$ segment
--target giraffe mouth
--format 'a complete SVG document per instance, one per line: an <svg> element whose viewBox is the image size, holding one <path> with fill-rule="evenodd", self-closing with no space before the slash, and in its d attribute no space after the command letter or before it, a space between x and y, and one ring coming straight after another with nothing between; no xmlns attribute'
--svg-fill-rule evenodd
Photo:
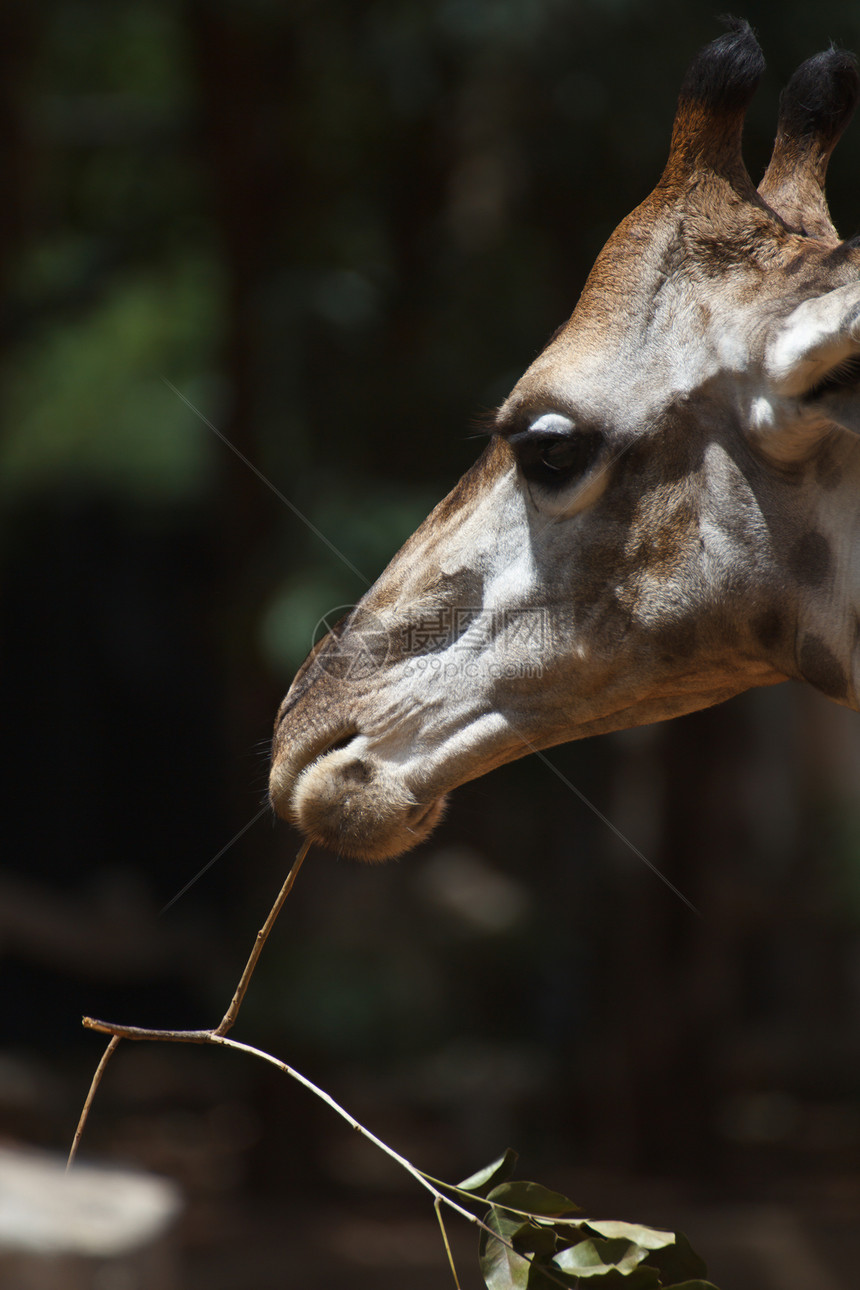
<svg viewBox="0 0 860 1290"><path fill-rule="evenodd" d="M444 815L446 796L418 800L394 765L354 753L351 739L340 739L294 775L287 776L277 765L273 771L271 797L275 812L295 825L311 841L341 855L365 861L384 861L413 849L431 833Z"/></svg>
<svg viewBox="0 0 860 1290"><path fill-rule="evenodd" d="M408 822L410 827L417 829L421 828L429 818L434 811L436 810L445 799L439 798L431 801L425 804L418 804L409 811Z"/></svg>

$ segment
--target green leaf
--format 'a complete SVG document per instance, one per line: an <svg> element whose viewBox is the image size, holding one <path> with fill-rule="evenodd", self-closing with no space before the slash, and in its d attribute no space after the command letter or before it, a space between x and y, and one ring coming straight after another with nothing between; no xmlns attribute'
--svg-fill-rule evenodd
<svg viewBox="0 0 860 1290"><path fill-rule="evenodd" d="M471 1192L479 1196L486 1196L490 1190L509 1179L518 1161L518 1153L509 1147L503 1155L489 1165L456 1185L459 1189Z"/></svg>
<svg viewBox="0 0 860 1290"><path fill-rule="evenodd" d="M649 1254L648 1264L658 1268L664 1287L705 1278L707 1270L704 1261L695 1253L686 1237L681 1233L676 1233L674 1243Z"/></svg>
<svg viewBox="0 0 860 1290"><path fill-rule="evenodd" d="M533 1224L533 1220L524 1217L518 1214L511 1214L501 1209L490 1209L486 1216L486 1222L493 1232L499 1235L509 1242L512 1242L522 1234L528 1231Z"/></svg>
<svg viewBox="0 0 860 1290"><path fill-rule="evenodd" d="M624 1238L647 1250L659 1250L676 1242L676 1233L651 1228L636 1224L620 1221L589 1220L582 1225L595 1232L603 1238Z"/></svg>
<svg viewBox="0 0 860 1290"><path fill-rule="evenodd" d="M500 1185L491 1190L486 1198L491 1204L525 1212L530 1215L556 1217L579 1212L579 1207L563 1194L548 1189L537 1183L525 1181L517 1181Z"/></svg>
<svg viewBox="0 0 860 1290"><path fill-rule="evenodd" d="M554 1228L527 1221L516 1230L511 1239L519 1252L540 1255L552 1255L558 1247L558 1240Z"/></svg>
<svg viewBox="0 0 860 1290"><path fill-rule="evenodd" d="M528 1290L560 1290L564 1287L574 1288L579 1285L578 1278L569 1276L560 1272L551 1262L540 1261L536 1259L532 1264L531 1274L528 1284Z"/></svg>
<svg viewBox="0 0 860 1290"><path fill-rule="evenodd" d="M646 1257L647 1251L624 1238L606 1239L595 1238L582 1240L558 1253L552 1263L563 1271L585 1278L603 1275L613 1270L625 1275L633 1271Z"/></svg>
<svg viewBox="0 0 860 1290"><path fill-rule="evenodd" d="M541 1219L522 1218L519 1214L511 1214L503 1209L492 1208L487 1215L487 1224L491 1231L481 1231L479 1254L481 1270L488 1290L555 1290L559 1284L568 1284L548 1261L558 1246L568 1235L567 1230L559 1239L556 1229ZM558 1198L559 1193L550 1193Z"/></svg>
<svg viewBox="0 0 860 1290"><path fill-rule="evenodd" d="M489 1232L482 1229L479 1244L479 1260L481 1272L488 1290L527 1290L531 1264L530 1260L511 1249ZM488 1225L499 1232L499 1225L493 1221L496 1216L494 1212L488 1216ZM499 1233L509 1242L512 1238L506 1230Z"/></svg>
<svg viewBox="0 0 860 1290"><path fill-rule="evenodd" d="M498 1182L498 1177L513 1168L517 1156L509 1150L501 1157L460 1186L484 1197L490 1207L487 1216L488 1231L482 1232L479 1249L481 1270L488 1290L551 1290L560 1285L575 1287L585 1280L597 1290L717 1290L704 1279L706 1267L682 1234L628 1222L565 1217L577 1213L579 1208L563 1194L529 1181Z"/></svg>

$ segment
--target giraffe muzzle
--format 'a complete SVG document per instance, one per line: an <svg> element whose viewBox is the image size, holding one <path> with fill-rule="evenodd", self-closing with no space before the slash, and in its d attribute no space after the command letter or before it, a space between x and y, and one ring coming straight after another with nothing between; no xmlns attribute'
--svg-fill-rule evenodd
<svg viewBox="0 0 860 1290"><path fill-rule="evenodd" d="M352 739L340 740L307 762L281 758L274 763L270 784L270 799L277 814L293 823L309 840L343 856L371 862L387 860L414 848L430 834L444 815L445 797L420 800L408 787L396 766L355 750Z"/></svg>

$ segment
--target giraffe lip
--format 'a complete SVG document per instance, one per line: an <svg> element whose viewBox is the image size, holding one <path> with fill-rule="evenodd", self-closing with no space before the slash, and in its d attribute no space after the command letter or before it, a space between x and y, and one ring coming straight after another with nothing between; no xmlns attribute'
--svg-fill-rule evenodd
<svg viewBox="0 0 860 1290"><path fill-rule="evenodd" d="M442 798L435 798L426 803L420 803L410 809L408 818L408 822L411 827L419 827L439 804Z"/></svg>
<svg viewBox="0 0 860 1290"><path fill-rule="evenodd" d="M287 815L305 836L335 852L361 860L378 861L394 858L415 847L427 837L444 814L445 798L439 795L428 801L417 802L395 767L366 757L358 756L347 747L318 757L296 777L289 793Z"/></svg>

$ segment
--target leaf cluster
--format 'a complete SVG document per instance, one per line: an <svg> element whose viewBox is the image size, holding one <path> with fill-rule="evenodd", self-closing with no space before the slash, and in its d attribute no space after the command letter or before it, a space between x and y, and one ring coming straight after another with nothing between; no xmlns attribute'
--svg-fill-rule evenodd
<svg viewBox="0 0 860 1290"><path fill-rule="evenodd" d="M553 1290L557 1287L579 1287L584 1281L599 1290L716 1290L705 1278L706 1266L683 1235L627 1222L579 1218L580 1208L565 1195L529 1181L509 1181L517 1156L510 1151L485 1170L462 1183L458 1189L484 1198L489 1206L481 1233L479 1252L481 1270L487 1290Z"/></svg>

